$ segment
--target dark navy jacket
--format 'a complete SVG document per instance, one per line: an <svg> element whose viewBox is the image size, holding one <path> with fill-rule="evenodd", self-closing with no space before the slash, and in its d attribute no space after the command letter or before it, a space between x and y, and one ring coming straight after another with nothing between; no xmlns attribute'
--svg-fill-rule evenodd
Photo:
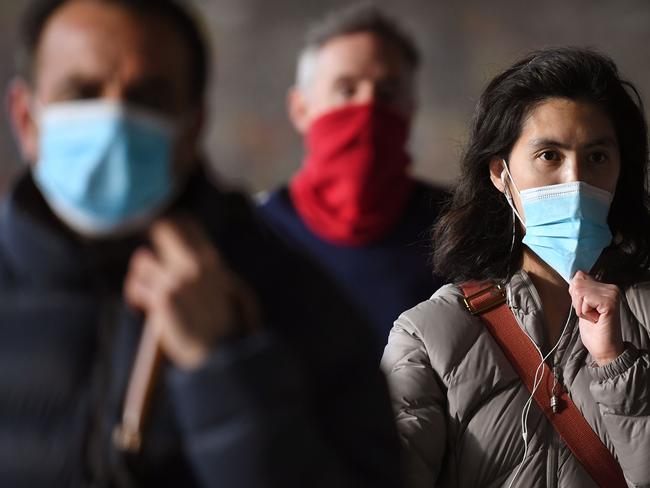
<svg viewBox="0 0 650 488"><path fill-rule="evenodd" d="M361 320L310 262L295 257L257 222L248 202L241 195L219 192L199 171L174 209L183 209L201 220L226 260L254 289L264 312L263 332L221 342L205 366L194 372L181 372L167 363L155 391L141 454L125 456L112 447L111 433L120 416L124 394L141 329L141 318L126 308L121 299L121 287L130 254L141 241L137 238L101 243L81 243L66 231L51 213L28 175L22 176L3 203L0 228L0 487L150 486L155 487L392 487L397 485L399 455L388 398Z"/></svg>
<svg viewBox="0 0 650 488"><path fill-rule="evenodd" d="M350 300L357 305L374 330L376 356L380 357L395 319L404 311L429 298L444 282L433 275L429 258L431 253L430 230L447 196L446 192L422 182L416 183L403 217L396 226L378 241L364 246L341 246L324 241L307 227L294 207L286 187L271 193L268 198L262 200L260 210L267 223L293 246L315 259L329 274Z"/></svg>

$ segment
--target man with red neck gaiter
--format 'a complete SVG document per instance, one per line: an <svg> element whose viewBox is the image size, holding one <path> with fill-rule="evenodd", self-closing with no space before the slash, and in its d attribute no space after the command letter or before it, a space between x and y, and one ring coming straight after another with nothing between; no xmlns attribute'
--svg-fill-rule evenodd
<svg viewBox="0 0 650 488"><path fill-rule="evenodd" d="M395 111L373 103L360 105L352 105L326 113L313 122L306 136L306 156L302 169L292 178L289 189L292 201L300 215L311 230L320 237L335 244L356 246L369 244L381 238L402 217L412 186L412 181L407 173L410 159L405 147L408 137L409 121Z"/></svg>
<svg viewBox="0 0 650 488"><path fill-rule="evenodd" d="M308 255L328 273L333 281L359 309L373 329L367 339L375 344L379 360L394 320L403 312L431 296L443 282L432 274L428 260L431 253L428 231L434 223L446 192L410 177L410 157L406 149L415 106L413 90L419 55L411 39L376 7L360 4L333 13L313 29L299 59L296 86L289 91L288 110L293 126L303 136L305 152L302 166L285 187L273 191L259 206L261 216L271 228L292 245L297 253Z"/></svg>

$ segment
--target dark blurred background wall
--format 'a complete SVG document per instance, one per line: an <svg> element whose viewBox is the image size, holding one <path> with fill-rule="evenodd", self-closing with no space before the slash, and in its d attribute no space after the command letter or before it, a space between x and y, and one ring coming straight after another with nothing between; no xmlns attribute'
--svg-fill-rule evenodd
<svg viewBox="0 0 650 488"><path fill-rule="evenodd" d="M571 45L594 47L613 57L624 75L635 83L647 101L650 96L650 0L553 0L530 2L519 0L465 1L417 0L377 0L378 4L394 15L415 38L423 53L423 66L419 81L420 108L412 140L416 174L444 184L453 181L470 114L482 87L497 72L528 51L546 46ZM285 114L285 93L293 80L296 57L307 25L331 9L351 2L339 0L193 0L194 5L216 49L214 53L218 65L211 84L211 121L205 135L205 148L218 173L225 179L257 191L271 187L286 179L300 163L301 141L293 132ZM13 48L17 24L28 0L0 0L0 86L6 87L13 70ZM18 169L19 158L12 139L5 109L0 128L0 178Z"/></svg>

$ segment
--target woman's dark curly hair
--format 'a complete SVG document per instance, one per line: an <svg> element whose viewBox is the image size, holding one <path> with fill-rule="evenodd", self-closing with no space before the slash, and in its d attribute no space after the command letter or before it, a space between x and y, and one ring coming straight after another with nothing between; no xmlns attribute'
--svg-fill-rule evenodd
<svg viewBox="0 0 650 488"><path fill-rule="evenodd" d="M614 240L601 257L594 271L605 281L625 286L645 277L650 263L650 210L647 181L648 147L646 122L642 102L637 89L629 82L621 79L616 66L610 58L591 50L574 48L554 48L534 52L494 78L481 95L471 123L469 140L461 162L461 174L451 202L435 226L433 234L435 272L451 281L484 280L504 281L520 268L523 254L522 232L518 224L514 246L511 253L513 221L512 212L502 193L495 188L490 178L489 163L495 156L508 160L510 152L518 139L527 116L539 103L554 97L590 102L600 106L610 118L615 129L621 158L621 169L608 219Z"/></svg>

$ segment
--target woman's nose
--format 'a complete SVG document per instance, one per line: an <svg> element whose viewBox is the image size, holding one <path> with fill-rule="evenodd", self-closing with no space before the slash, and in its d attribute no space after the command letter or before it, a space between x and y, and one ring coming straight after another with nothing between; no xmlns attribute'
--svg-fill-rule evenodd
<svg viewBox="0 0 650 488"><path fill-rule="evenodd" d="M562 177L562 183L567 183L571 182L582 181L584 177L584 166L579 159L580 158L574 154L567 157L564 165Z"/></svg>

